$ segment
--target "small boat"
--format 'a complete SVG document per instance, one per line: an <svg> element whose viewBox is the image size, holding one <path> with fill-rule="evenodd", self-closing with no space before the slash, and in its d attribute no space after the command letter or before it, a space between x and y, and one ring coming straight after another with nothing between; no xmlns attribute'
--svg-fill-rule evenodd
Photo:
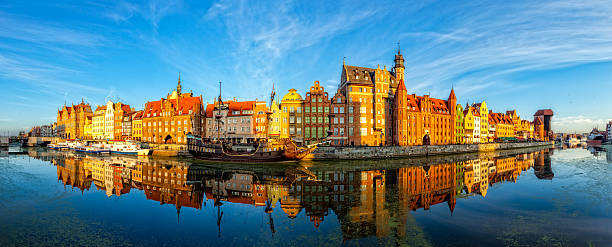
<svg viewBox="0 0 612 247"><path fill-rule="evenodd" d="M590 146L595 146L600 147L602 144L604 140L604 136L600 134L595 134L597 135L592 134L588 136L587 141L587 145Z"/></svg>
<svg viewBox="0 0 612 247"><path fill-rule="evenodd" d="M142 149L140 145L140 144L122 140L112 140L114 141L109 141L110 143L110 149L111 153L116 154L138 155L149 155L150 151L149 149Z"/></svg>
<svg viewBox="0 0 612 247"><path fill-rule="evenodd" d="M92 146L84 146L76 148L75 147L75 151L78 152L90 153L97 154L110 154L110 150L108 149L103 149L98 147Z"/></svg>

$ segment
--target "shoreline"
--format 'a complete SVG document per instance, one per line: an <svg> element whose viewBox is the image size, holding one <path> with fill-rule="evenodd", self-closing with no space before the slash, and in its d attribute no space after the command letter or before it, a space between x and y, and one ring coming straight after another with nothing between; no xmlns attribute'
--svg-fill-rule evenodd
<svg viewBox="0 0 612 247"><path fill-rule="evenodd" d="M421 157L445 155L478 153L485 152L491 152L501 150L520 149L524 148L548 146L553 147L555 142L524 142L522 143L497 143L475 144L436 145L434 146L378 146L374 147L370 146L358 147L319 147L311 154L304 159L310 160L356 160L379 159L400 158Z"/></svg>

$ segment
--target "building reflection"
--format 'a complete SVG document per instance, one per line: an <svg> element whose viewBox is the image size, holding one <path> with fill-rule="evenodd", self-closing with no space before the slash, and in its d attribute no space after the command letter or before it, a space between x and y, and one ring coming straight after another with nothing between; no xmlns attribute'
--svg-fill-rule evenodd
<svg viewBox="0 0 612 247"><path fill-rule="evenodd" d="M178 217L183 206L201 210L208 200L215 207L219 232L223 221L223 208L233 204L248 204L259 208L267 214L271 233L275 233L272 213L278 209L288 218L306 217L316 229L329 217L337 217L345 240L372 236L405 235L410 211L427 210L442 203L449 211L449 216L453 214L458 199L474 196L485 197L490 187L500 183L515 183L524 172L532 168L536 177L540 179L552 179L554 175L552 170L549 149L530 153L496 157L484 155L457 160L387 168L363 169L361 165L350 166L344 165L314 165L307 168L300 165L246 166L223 164L191 164L177 159L157 159L126 156L91 156L59 151L52 155L29 154L33 157L50 160L56 166L58 179L66 187L79 190L83 193L90 190L101 190L108 196L122 196L134 189L143 191L147 199L175 206ZM396 219L399 224L389 224Z"/></svg>

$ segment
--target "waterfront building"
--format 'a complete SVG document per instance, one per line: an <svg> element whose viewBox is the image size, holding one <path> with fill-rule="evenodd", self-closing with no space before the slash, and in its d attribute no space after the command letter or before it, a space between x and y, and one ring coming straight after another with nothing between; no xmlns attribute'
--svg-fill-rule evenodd
<svg viewBox="0 0 612 247"><path fill-rule="evenodd" d="M475 107L479 112L480 122L480 143L488 143L493 136L490 136L488 132L489 128L488 123L488 112L489 112L485 101L484 101L480 103L476 103L471 106Z"/></svg>
<svg viewBox="0 0 612 247"><path fill-rule="evenodd" d="M463 107L461 104L456 104L456 108L455 112L456 116L455 117L456 121L455 122L455 139L454 144L466 144L465 135L464 123L465 119Z"/></svg>
<svg viewBox="0 0 612 247"><path fill-rule="evenodd" d="M547 138L547 134L544 129L544 123L542 119L543 118L536 117L534 120L533 124L534 132L534 138L538 140L547 140L544 138Z"/></svg>
<svg viewBox="0 0 612 247"><path fill-rule="evenodd" d="M511 119L508 115L501 113L495 113L491 111L489 113L489 125L492 126L495 132L493 134L495 139L504 138L509 138L514 137L514 126Z"/></svg>
<svg viewBox="0 0 612 247"><path fill-rule="evenodd" d="M68 106L64 105L62 109L58 110L57 117L57 123L58 127L56 129L58 132L58 137L66 139L84 139L85 125L87 118L93 115L93 113L89 104L85 104L83 100L80 104Z"/></svg>
<svg viewBox="0 0 612 247"><path fill-rule="evenodd" d="M271 113L268 119L268 138L273 139L278 139L280 138L281 128L281 112L278 101L273 99L270 107L269 110Z"/></svg>
<svg viewBox="0 0 612 247"><path fill-rule="evenodd" d="M208 104L206 108L205 120L206 126L205 137L211 140L217 139L217 134L219 139L225 139L237 143L252 143L265 137L267 122L267 113L265 102L257 101L246 101L238 102L233 100L231 101L219 102L217 101L213 104Z"/></svg>
<svg viewBox="0 0 612 247"><path fill-rule="evenodd" d="M84 134L83 139L89 140L93 139L93 127L92 116L87 116L85 120Z"/></svg>
<svg viewBox="0 0 612 247"><path fill-rule="evenodd" d="M432 144L436 145L451 144L455 142L455 116L456 98L452 89L448 100L431 98L429 95L419 96L402 91L398 94L406 99L399 99L397 90L404 77L404 60L399 50L396 54L392 71L387 71L386 67L374 69L343 64L340 87L341 92L347 97L349 106L349 114L354 112L356 121L347 127L356 129L351 136L349 132L349 141L355 145L365 145L372 146L397 144L405 141L406 145L415 145ZM402 114L401 120L396 116L401 110ZM401 131L401 133L394 133L394 131Z"/></svg>
<svg viewBox="0 0 612 247"><path fill-rule="evenodd" d="M134 113L135 112L129 112L131 113L124 114L122 120L121 131L122 129L121 135L121 139L127 140L131 140L132 138L132 117Z"/></svg>
<svg viewBox="0 0 612 247"><path fill-rule="evenodd" d="M105 106L104 121L104 130L103 139L110 140L123 139L124 135L123 127L124 117L132 114L133 110L129 105L124 104L120 102L115 103L109 100Z"/></svg>
<svg viewBox="0 0 612 247"><path fill-rule="evenodd" d="M464 118L463 127L464 133L463 144L470 144L474 143L474 117L471 110L469 109L470 107L466 103L466 107L463 112Z"/></svg>
<svg viewBox="0 0 612 247"><path fill-rule="evenodd" d="M204 121L204 112L201 95L194 97L192 93L183 93L181 89L181 81L179 76L177 88L167 95L167 97L156 101L148 101L145 105L142 122L142 141L158 144L186 144L186 135L191 134L202 136Z"/></svg>
<svg viewBox="0 0 612 247"><path fill-rule="evenodd" d="M548 141L548 140L552 139L553 134L551 126L551 122L553 115L554 115L552 110L550 109L542 109L538 111L534 114L534 118L541 118L540 119L543 124L543 127L544 137L542 140ZM535 119L534 119L534 123L535 123Z"/></svg>
<svg viewBox="0 0 612 247"><path fill-rule="evenodd" d="M332 135L329 137L331 141L330 145L337 146L347 146L350 144L348 139L349 135L353 136L353 127L349 127L354 121L354 116L348 114L347 102L346 98L339 89L336 93L331 99L330 114L333 120L331 122Z"/></svg>
<svg viewBox="0 0 612 247"><path fill-rule="evenodd" d="M464 110L464 129L466 137L466 144L471 144L480 143L481 139L481 120L480 111L474 107L466 104L466 108Z"/></svg>
<svg viewBox="0 0 612 247"><path fill-rule="evenodd" d="M612 121L610 121L610 122L606 124L607 141L610 142L612 142Z"/></svg>
<svg viewBox="0 0 612 247"><path fill-rule="evenodd" d="M319 81L315 81L314 84L306 94L303 104L303 120L304 140L305 144L315 143L327 137L327 132L329 128L329 120L330 106L331 106L328 94L320 84ZM300 118L298 111L294 121L297 129L301 123L302 118ZM333 121L339 124L339 119L335 117ZM289 124L293 123L292 122L291 116L289 116ZM291 108L289 110L291 113Z"/></svg>
<svg viewBox="0 0 612 247"><path fill-rule="evenodd" d="M303 143L303 129L302 116L303 118L302 109L302 104L303 98L299 95L295 89L290 89L288 93L283 96L280 107L281 109L281 129L280 138L290 138L297 143Z"/></svg>
<svg viewBox="0 0 612 247"><path fill-rule="evenodd" d="M131 124L131 133L132 139L138 141L142 141L142 123L143 111L141 110L133 113L131 119L132 123Z"/></svg>
<svg viewBox="0 0 612 247"><path fill-rule="evenodd" d="M267 103L263 101L259 101L255 100L253 107L253 121L254 139L263 141L267 139L268 129L268 123L269 119L268 116L270 113L266 104Z"/></svg>
<svg viewBox="0 0 612 247"><path fill-rule="evenodd" d="M28 133L28 136L31 137L52 137L54 136L53 125L42 125L40 126L36 126L32 127Z"/></svg>
<svg viewBox="0 0 612 247"><path fill-rule="evenodd" d="M106 106L97 106L96 110L94 112L92 119L92 139L97 140L103 140L104 138L105 122L105 118Z"/></svg>

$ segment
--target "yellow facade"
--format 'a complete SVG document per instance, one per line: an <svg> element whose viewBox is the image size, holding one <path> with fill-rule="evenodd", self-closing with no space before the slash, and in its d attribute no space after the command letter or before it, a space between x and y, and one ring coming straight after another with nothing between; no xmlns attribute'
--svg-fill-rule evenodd
<svg viewBox="0 0 612 247"><path fill-rule="evenodd" d="M276 139L280 137L281 129L281 112L278 101L274 100L271 105L270 110L271 113L269 117L268 124L268 138Z"/></svg>
<svg viewBox="0 0 612 247"><path fill-rule="evenodd" d="M133 114L132 121L132 136L133 140L140 141L142 141L142 121L143 111L137 111L137 112Z"/></svg>
<svg viewBox="0 0 612 247"><path fill-rule="evenodd" d="M488 143L492 137L492 136L489 135L488 114L489 112L485 101L482 102L474 105L479 112L480 116L480 143Z"/></svg>
<svg viewBox="0 0 612 247"><path fill-rule="evenodd" d="M84 134L84 135L83 139L90 140L93 138L93 126L92 119L91 117L87 117L85 121Z"/></svg>
<svg viewBox="0 0 612 247"><path fill-rule="evenodd" d="M68 106L64 105L62 109L58 111L57 118L57 125L56 132L58 137L66 139L83 139L85 136L84 132L86 120L89 116L90 118L93 114L90 105L83 102L77 105Z"/></svg>
<svg viewBox="0 0 612 247"><path fill-rule="evenodd" d="M302 130L303 126L302 121L302 102L303 98L299 95L295 89L290 89L288 93L282 98L280 107L281 109L281 122L280 124L281 128L280 138L291 138L297 142L301 142L303 139L303 134Z"/></svg>
<svg viewBox="0 0 612 247"><path fill-rule="evenodd" d="M107 106L98 106L95 111L93 115L92 122L92 136L94 140L100 140L104 139L105 116L106 107Z"/></svg>

